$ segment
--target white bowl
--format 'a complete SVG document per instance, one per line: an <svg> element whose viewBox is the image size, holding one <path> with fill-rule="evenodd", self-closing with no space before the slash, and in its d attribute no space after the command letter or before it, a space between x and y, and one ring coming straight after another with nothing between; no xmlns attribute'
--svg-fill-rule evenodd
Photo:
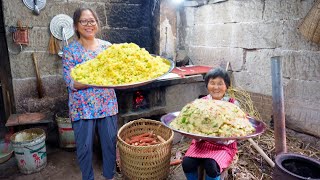
<svg viewBox="0 0 320 180"><path fill-rule="evenodd" d="M11 158L13 152L10 142L9 144L3 143L5 142L0 142L0 164L5 162Z"/></svg>

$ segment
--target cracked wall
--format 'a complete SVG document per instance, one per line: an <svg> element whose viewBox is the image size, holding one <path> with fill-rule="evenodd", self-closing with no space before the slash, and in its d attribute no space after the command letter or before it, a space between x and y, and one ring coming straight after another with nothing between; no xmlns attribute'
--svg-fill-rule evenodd
<svg viewBox="0 0 320 180"><path fill-rule="evenodd" d="M270 120L272 112L271 60L271 56L281 56L284 87L284 92L286 120L287 126L298 131L315 136L320 137L320 52L320 46L313 43L309 42L298 33L297 28L299 24L303 19L314 3L314 0L283 0L279 1L269 0L262 0L258 1L248 0L229 0L224 2L199 6L182 7L178 14L180 19L178 32L179 32L178 48L186 49L193 63L199 65L224 66L230 61L233 71L234 81L234 85L242 88L253 94L254 103L266 121Z"/></svg>

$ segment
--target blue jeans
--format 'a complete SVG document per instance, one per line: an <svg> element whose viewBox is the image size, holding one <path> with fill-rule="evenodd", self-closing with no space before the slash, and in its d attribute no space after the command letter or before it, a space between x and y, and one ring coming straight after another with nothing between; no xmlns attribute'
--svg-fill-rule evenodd
<svg viewBox="0 0 320 180"><path fill-rule="evenodd" d="M118 131L117 124L117 116L116 115L110 116L104 118L94 119L88 119L76 121L72 122L74 132L77 151L77 157L81 172L82 172L82 180L93 180L94 178L92 163L93 147L93 141L95 133L95 129L97 128L99 133L101 146L102 150L103 166L103 176L108 179L112 179L115 173L116 157L116 143L117 129Z"/></svg>

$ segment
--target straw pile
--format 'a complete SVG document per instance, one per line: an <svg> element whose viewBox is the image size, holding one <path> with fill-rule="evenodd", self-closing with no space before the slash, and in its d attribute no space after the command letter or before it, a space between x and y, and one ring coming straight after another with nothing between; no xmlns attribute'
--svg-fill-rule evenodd
<svg viewBox="0 0 320 180"><path fill-rule="evenodd" d="M235 166L231 168L231 173L229 170L230 178L228 179L252 179L257 180L264 179L272 179L272 175L273 169L268 164L262 157L261 155L257 153L252 145L247 141L243 141L238 143L239 153L238 151L239 157L239 161ZM295 153L305 155L315 159L320 160L320 151L317 149L292 136L287 132L287 151L291 153ZM265 133L259 137L254 139L257 144L261 147L270 158L274 160L275 154L274 133L272 129L268 129Z"/></svg>

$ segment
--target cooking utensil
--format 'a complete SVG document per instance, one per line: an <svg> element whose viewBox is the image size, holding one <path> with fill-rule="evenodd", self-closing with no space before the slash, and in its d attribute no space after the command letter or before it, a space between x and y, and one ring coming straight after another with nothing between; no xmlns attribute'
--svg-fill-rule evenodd
<svg viewBox="0 0 320 180"><path fill-rule="evenodd" d="M211 142L220 143L224 143L228 141L235 140L243 140L251 138L257 136L261 134L265 131L266 127L266 125L264 122L260 121L257 120L251 117L247 117L250 122L255 129L255 132L252 133L245 136L233 137L224 137L208 136L196 134L191 133L180 130L175 129L170 126L170 123L178 116L180 112L179 111L177 112L169 113L161 117L161 119L160 119L163 124L170 128L174 131L188 137L193 138L191 139L206 140Z"/></svg>
<svg viewBox="0 0 320 180"><path fill-rule="evenodd" d="M13 152L12 148L10 144L10 142L0 142L0 164L5 162L11 158Z"/></svg>
<svg viewBox="0 0 320 180"><path fill-rule="evenodd" d="M65 28L63 27L61 27L62 37L63 35L63 42L62 40L63 46L68 45L68 41L66 37ZM61 58L63 54L63 51L60 49L58 53L58 54Z"/></svg>
<svg viewBox="0 0 320 180"><path fill-rule="evenodd" d="M35 53L32 53L32 57L34 62L36 73L37 85L38 97L41 98L43 97L42 82L40 76L38 65L38 62L36 58Z"/></svg>
<svg viewBox="0 0 320 180"><path fill-rule="evenodd" d="M46 4L46 0L23 0L23 2L27 8L33 11L34 11L35 7L35 3L36 5L39 10L39 12L44 8Z"/></svg>
<svg viewBox="0 0 320 180"><path fill-rule="evenodd" d="M60 14L55 16L54 16L50 22L50 31L54 37L58 39L63 41L64 40L66 41L74 35L73 20L70 16L64 14Z"/></svg>
<svg viewBox="0 0 320 180"><path fill-rule="evenodd" d="M72 37L74 35L73 20L70 16L63 14L59 14L52 18L51 22L50 23L50 30L53 36L57 39L62 40L63 45L62 46L68 45L68 39ZM61 57L62 57L63 53L61 49L59 47L59 50L57 54Z"/></svg>
<svg viewBox="0 0 320 180"><path fill-rule="evenodd" d="M39 15L40 13L40 11L37 5L37 0L34 0L34 7L33 12L35 15Z"/></svg>
<svg viewBox="0 0 320 180"><path fill-rule="evenodd" d="M160 79L172 71L174 67L174 62L171 60L163 58L164 59L170 64L170 67L168 71L162 75L156 78L151 79L146 81L140 82L129 84L113 85L104 86L102 85L84 84L74 80L74 81L83 85L86 85L92 87L101 87L117 89L126 89L133 88L145 85L154 81L158 79ZM154 54L153 56L155 56Z"/></svg>

